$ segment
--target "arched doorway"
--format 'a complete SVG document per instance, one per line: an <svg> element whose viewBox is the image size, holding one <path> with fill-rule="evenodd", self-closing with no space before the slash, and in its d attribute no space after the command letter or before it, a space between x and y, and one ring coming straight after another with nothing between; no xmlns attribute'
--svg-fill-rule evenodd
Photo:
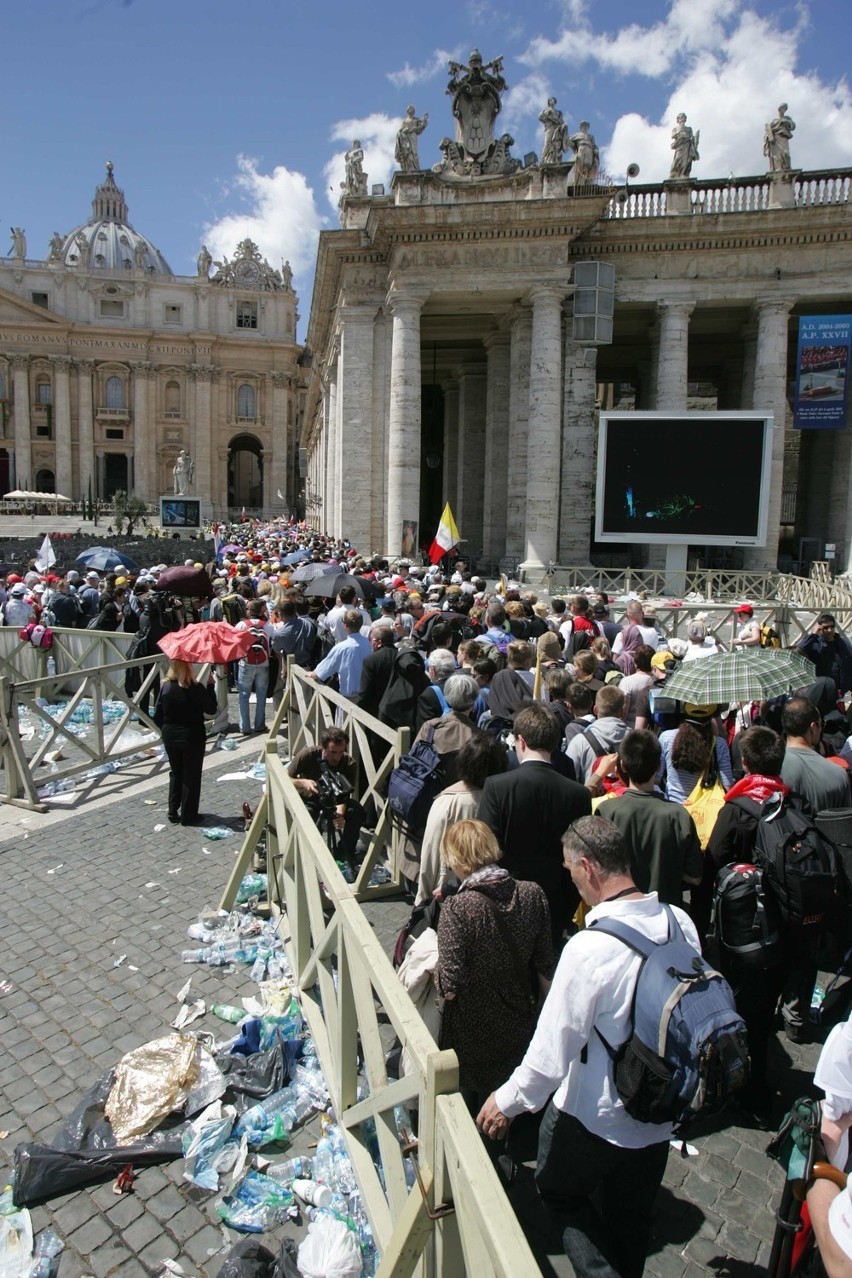
<svg viewBox="0 0 852 1278"><path fill-rule="evenodd" d="M263 449L259 440L248 434L237 435L230 443L228 455L228 505L231 509L244 507L257 509L263 506Z"/></svg>
<svg viewBox="0 0 852 1278"><path fill-rule="evenodd" d="M12 480L12 475L11 458L7 449L3 448L0 451L0 495L9 491L13 487ZM0 378L0 394L2 391L2 378Z"/></svg>
<svg viewBox="0 0 852 1278"><path fill-rule="evenodd" d="M56 492L55 481L55 476L52 470L44 468L36 471L36 478L35 491L42 493L50 493L52 494Z"/></svg>

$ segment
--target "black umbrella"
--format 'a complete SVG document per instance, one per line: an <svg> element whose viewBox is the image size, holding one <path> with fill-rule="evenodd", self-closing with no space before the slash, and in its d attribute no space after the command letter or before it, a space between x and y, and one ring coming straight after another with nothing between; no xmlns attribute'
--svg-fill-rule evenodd
<svg viewBox="0 0 852 1278"><path fill-rule="evenodd" d="M208 574L204 568L199 569L191 565L178 565L167 569L160 574L157 581L157 590L165 590L177 595L198 599L211 599L213 595L213 588Z"/></svg>
<svg viewBox="0 0 852 1278"><path fill-rule="evenodd" d="M349 574L336 571L330 574L314 578L305 588L305 595L318 596L325 598L334 598L343 586L352 586L360 598L364 599L364 592L362 583L360 579Z"/></svg>

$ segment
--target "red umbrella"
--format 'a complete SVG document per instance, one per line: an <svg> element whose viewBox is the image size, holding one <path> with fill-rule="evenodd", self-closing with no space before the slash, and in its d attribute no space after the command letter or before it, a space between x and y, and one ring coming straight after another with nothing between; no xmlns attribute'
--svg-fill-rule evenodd
<svg viewBox="0 0 852 1278"><path fill-rule="evenodd" d="M178 631L167 634L157 644L168 657L194 663L226 663L244 657L255 638L249 630L238 630L226 622L204 621L189 625Z"/></svg>

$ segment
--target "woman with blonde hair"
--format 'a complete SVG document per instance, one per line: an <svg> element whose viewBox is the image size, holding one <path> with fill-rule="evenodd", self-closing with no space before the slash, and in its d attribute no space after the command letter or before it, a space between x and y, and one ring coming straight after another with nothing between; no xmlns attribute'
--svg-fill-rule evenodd
<svg viewBox="0 0 852 1278"><path fill-rule="evenodd" d="M460 1091L473 1112L522 1059L537 1023L540 994L548 989L554 964L549 907L543 889L532 881L517 881L498 864L502 853L493 833L481 820L465 819L448 826L441 844L441 860L462 881L458 892L443 903L438 926L438 987L445 1000L440 1046L455 1049L459 1060Z"/></svg>
<svg viewBox="0 0 852 1278"><path fill-rule="evenodd" d="M201 780L206 740L204 714L215 715L217 708L213 669L206 687L194 680L192 663L173 658L161 687L153 717L162 732L163 743L169 763L168 819L173 824L192 825L198 822Z"/></svg>

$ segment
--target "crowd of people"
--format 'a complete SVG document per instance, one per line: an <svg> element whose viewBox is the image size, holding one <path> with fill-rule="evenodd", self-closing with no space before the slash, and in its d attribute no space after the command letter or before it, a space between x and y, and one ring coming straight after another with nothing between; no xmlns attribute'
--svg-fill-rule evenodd
<svg viewBox="0 0 852 1278"><path fill-rule="evenodd" d="M509 581L490 589L460 561L427 567L361 555L348 544L292 524L231 528L232 546L208 564L214 596L196 610L158 590L159 565L138 574L29 574L0 582L3 624L91 625L159 636L178 622L206 618L253 630L258 650L232 670L243 734L267 731L267 702L283 695L288 659L389 727L405 727L437 756L440 785L420 826L407 828L401 868L413 905L411 940L421 925L434 927L430 973L442 1007L440 1044L457 1052L461 1090L505 1175L511 1171L510 1123L522 1113L542 1113L536 1178L541 1200L559 1223L564 1247L578 1274L642 1274L653 1201L663 1175L673 1125L641 1122L624 1111L607 1048L628 1038L640 956L595 924L615 920L659 944L672 916L686 941L721 964L748 1030L752 1075L738 1102L750 1121L767 1124L776 1105L768 1070L771 1040L780 1028L796 1043L807 1039L817 962L849 920L841 913L814 930L781 920L779 944L758 964L724 951L714 931L714 896L718 872L754 860L765 805L782 803L813 824L815 813L850 808L852 645L824 612L798 646L814 666L812 682L770 703L691 705L665 697L665 684L682 664L708 658L724 648L700 617L690 623L686 640L666 639L649 606L631 598L619 624L605 594L543 599ZM344 731L335 726L290 762L290 776L341 858L353 864L364 851L364 811L356 801L357 766ZM172 772L168 818L188 824L197 819L204 712L211 712L210 693L192 682L191 667L173 662L158 698ZM765 639L750 604L738 606L734 648L759 648ZM695 795L709 785L720 795L710 826L698 821ZM334 597L315 593L314 580L339 573Z"/></svg>

